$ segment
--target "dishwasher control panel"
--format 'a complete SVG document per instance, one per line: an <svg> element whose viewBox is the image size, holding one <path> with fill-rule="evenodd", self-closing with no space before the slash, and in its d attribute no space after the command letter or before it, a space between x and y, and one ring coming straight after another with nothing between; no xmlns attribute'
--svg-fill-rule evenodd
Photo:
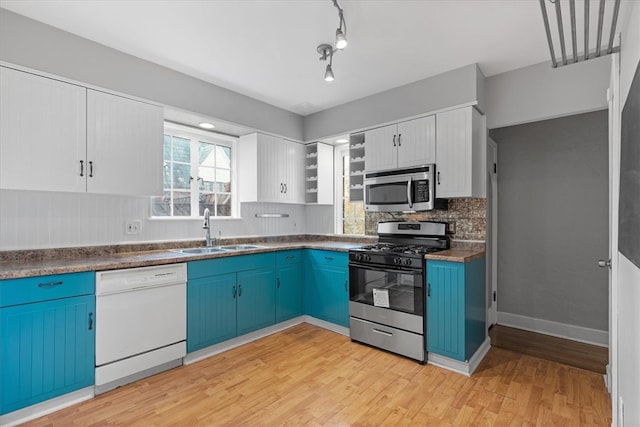
<svg viewBox="0 0 640 427"><path fill-rule="evenodd" d="M178 264L124 269L96 272L96 295L102 295L117 292L122 292L153 287L163 286L182 283L186 283L187 279L187 270L186 263L180 263Z"/></svg>

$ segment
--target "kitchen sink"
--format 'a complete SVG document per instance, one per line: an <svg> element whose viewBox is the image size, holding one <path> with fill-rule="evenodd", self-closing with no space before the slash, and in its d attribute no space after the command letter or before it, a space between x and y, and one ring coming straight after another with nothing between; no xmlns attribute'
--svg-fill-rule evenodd
<svg viewBox="0 0 640 427"><path fill-rule="evenodd" d="M264 247L265 246L253 245L223 245L225 246L220 246L221 249L228 250L242 250L259 249Z"/></svg>
<svg viewBox="0 0 640 427"><path fill-rule="evenodd" d="M209 254L229 251L229 249L225 249L220 247L202 247L200 248L195 248L175 250L175 252L177 252L185 254Z"/></svg>

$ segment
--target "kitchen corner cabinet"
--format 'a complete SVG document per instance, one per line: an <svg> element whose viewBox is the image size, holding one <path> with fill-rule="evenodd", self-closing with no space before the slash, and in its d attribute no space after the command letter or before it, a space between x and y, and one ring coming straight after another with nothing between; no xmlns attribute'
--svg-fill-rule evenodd
<svg viewBox="0 0 640 427"><path fill-rule="evenodd" d="M95 306L94 288L95 280L92 272L6 280L0 281L0 415L20 409L94 384Z"/></svg>
<svg viewBox="0 0 640 427"><path fill-rule="evenodd" d="M313 317L345 327L349 327L349 316L348 305L349 299L348 254L343 252L320 250L307 250L305 257L304 294L304 313Z"/></svg>
<svg viewBox="0 0 640 427"><path fill-rule="evenodd" d="M303 250L288 250L276 253L276 323L288 320L303 314L303 282L304 278L303 267Z"/></svg>
<svg viewBox="0 0 640 427"><path fill-rule="evenodd" d="M239 169L242 177L239 183L239 197L241 202L271 202L305 204L304 181L305 149L304 145L273 136L257 133L239 137L238 148Z"/></svg>
<svg viewBox="0 0 640 427"><path fill-rule="evenodd" d="M427 327L426 350L447 357L461 361L469 360L484 341L486 336L485 272L485 258L480 258L467 263L432 260L427 260Z"/></svg>
<svg viewBox="0 0 640 427"><path fill-rule="evenodd" d="M434 115L424 117L395 124L365 131L366 150L365 165L365 171L376 171L412 167L436 162L436 123Z"/></svg>
<svg viewBox="0 0 640 427"><path fill-rule="evenodd" d="M100 193L134 195L157 195L162 193L162 151L163 111L161 107L98 91L6 67L0 67L0 187L9 189Z"/></svg>
<svg viewBox="0 0 640 427"><path fill-rule="evenodd" d="M318 204L333 205L334 188L334 153L333 146L318 142L305 145L305 202L308 204Z"/></svg>
<svg viewBox="0 0 640 427"><path fill-rule="evenodd" d="M436 197L441 198L474 197L486 197L486 131L485 118L474 108L471 106L436 114Z"/></svg>
<svg viewBox="0 0 640 427"><path fill-rule="evenodd" d="M192 352L200 349L270 325L275 324L276 306L274 253L254 254L187 262L188 275L187 288L187 351Z"/></svg>

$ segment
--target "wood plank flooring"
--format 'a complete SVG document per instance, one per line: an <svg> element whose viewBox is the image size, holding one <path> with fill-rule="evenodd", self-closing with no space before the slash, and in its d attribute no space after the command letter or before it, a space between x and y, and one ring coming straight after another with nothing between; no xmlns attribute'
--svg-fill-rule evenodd
<svg viewBox="0 0 640 427"><path fill-rule="evenodd" d="M489 332L491 339L492 346L506 349L588 370L602 374L606 373L606 366L608 362L608 348L583 343L551 336L499 325L493 325Z"/></svg>
<svg viewBox="0 0 640 427"><path fill-rule="evenodd" d="M609 426L611 422L610 401L600 374L493 347L471 378L429 365L425 365L350 341L347 337L307 324L301 324L289 329L188 366L180 367L123 387L28 423L32 426L87 426L91 425L174 426L379 426L524 426L538 425L552 426Z"/></svg>

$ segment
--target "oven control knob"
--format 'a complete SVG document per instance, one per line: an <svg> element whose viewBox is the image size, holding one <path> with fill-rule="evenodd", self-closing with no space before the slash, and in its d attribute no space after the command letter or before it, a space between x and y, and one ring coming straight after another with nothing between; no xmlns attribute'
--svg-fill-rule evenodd
<svg viewBox="0 0 640 427"><path fill-rule="evenodd" d="M362 257L361 254L355 254L355 259L356 261L360 261Z"/></svg>
<svg viewBox="0 0 640 427"><path fill-rule="evenodd" d="M404 264L408 266L410 266L412 264L412 260L409 258L408 258L404 260Z"/></svg>
<svg viewBox="0 0 640 427"><path fill-rule="evenodd" d="M395 259L394 257L394 263L395 265L399 265L402 261L401 259L396 257Z"/></svg>
<svg viewBox="0 0 640 427"><path fill-rule="evenodd" d="M371 255L366 255L364 256L365 260L365 261L370 262L371 260Z"/></svg>

